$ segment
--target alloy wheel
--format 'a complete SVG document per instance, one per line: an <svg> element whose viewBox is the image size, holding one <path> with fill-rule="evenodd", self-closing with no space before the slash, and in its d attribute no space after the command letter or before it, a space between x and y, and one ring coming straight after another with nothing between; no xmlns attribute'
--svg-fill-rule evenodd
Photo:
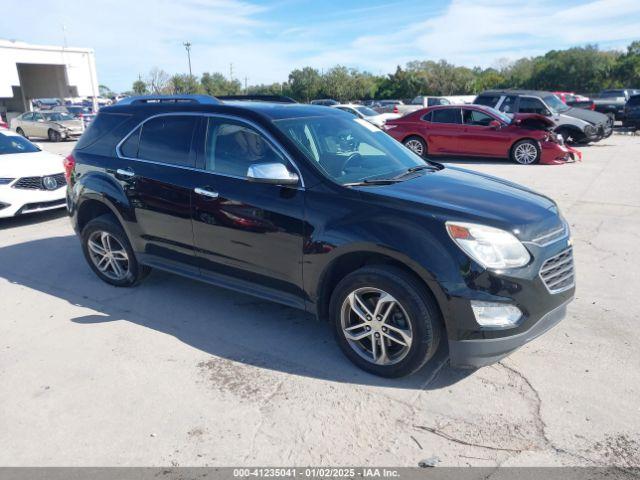
<svg viewBox="0 0 640 480"><path fill-rule="evenodd" d="M405 145L408 148L421 157L424 153L424 149L423 144L419 141L415 139L413 139L406 142Z"/></svg>
<svg viewBox="0 0 640 480"><path fill-rule="evenodd" d="M378 365L392 365L398 363L406 357L412 345L413 333L408 314L401 304L390 294L382 290L371 287L364 287L351 292L345 299L341 308L341 323L342 331L350 347L361 357L371 363Z"/></svg>
<svg viewBox="0 0 640 480"><path fill-rule="evenodd" d="M530 164L535 162L538 156L538 152L536 146L531 143L522 143L517 146L514 152L514 156L517 162L523 164Z"/></svg>
<svg viewBox="0 0 640 480"><path fill-rule="evenodd" d="M105 231L95 231L90 236L87 242L88 250L92 261L98 270L107 277L113 280L119 281L125 279L128 273L130 268L128 255L124 247L116 237Z"/></svg>

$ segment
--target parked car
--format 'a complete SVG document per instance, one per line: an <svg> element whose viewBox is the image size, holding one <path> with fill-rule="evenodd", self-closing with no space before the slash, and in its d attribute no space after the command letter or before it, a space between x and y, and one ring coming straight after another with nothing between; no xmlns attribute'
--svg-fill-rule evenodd
<svg viewBox="0 0 640 480"><path fill-rule="evenodd" d="M34 137L46 138L53 142L58 142L62 140L77 139L84 131L84 126L82 121L75 118L70 113L46 111L36 111L34 112L26 112L19 116L12 119L10 124L12 130L27 138Z"/></svg>
<svg viewBox="0 0 640 480"><path fill-rule="evenodd" d="M630 96L640 94L640 90L636 89L611 89L607 90L603 90L594 101L595 105L595 110L604 114L605 114L613 120L624 120L625 106Z"/></svg>
<svg viewBox="0 0 640 480"><path fill-rule="evenodd" d="M562 102L571 107L577 108L581 108L589 110L595 110L595 105L594 101L587 97L580 95L578 95L573 92L567 92L557 91L553 92Z"/></svg>
<svg viewBox="0 0 640 480"><path fill-rule="evenodd" d="M555 124L547 117L535 114L518 114L510 117L492 108L480 105L432 106L397 119L388 121L384 128L391 136L422 157L430 156L461 156L507 158L517 163L527 165L536 163L549 164L557 164L581 158L578 151L564 145L561 137L553 131Z"/></svg>
<svg viewBox="0 0 640 480"><path fill-rule="evenodd" d="M390 119L399 118L401 115L390 113L383 113L381 114L370 108L363 105L351 104L339 104L337 105L333 105L332 108L337 108L352 114L357 117L365 120L380 128L384 126L386 121Z"/></svg>
<svg viewBox="0 0 640 480"><path fill-rule="evenodd" d="M9 125L8 124L2 115L1 113L0 116L0 129L9 129Z"/></svg>
<svg viewBox="0 0 640 480"><path fill-rule="evenodd" d="M82 120L85 129L95 117L95 115L91 107L80 105L68 105L66 106L61 106L53 107L51 111L58 112L63 112L72 115L75 119Z"/></svg>
<svg viewBox="0 0 640 480"><path fill-rule="evenodd" d="M443 97L433 96L417 96L407 105L402 104L400 105L396 105L393 110L393 113L397 113L403 115L429 107L439 105L450 105L450 101Z"/></svg>
<svg viewBox="0 0 640 480"><path fill-rule="evenodd" d="M631 96L627 102L625 108L624 120L623 125L634 129L640 129L640 94Z"/></svg>
<svg viewBox="0 0 640 480"><path fill-rule="evenodd" d="M613 123L607 116L600 113L583 109L570 107L562 102L557 96L550 92L526 90L492 90L484 92L477 97L474 103L495 108L509 115L517 113L534 113L543 115L553 120L556 124L556 132L562 135L566 143L584 144L599 141L610 136L613 131Z"/></svg>
<svg viewBox="0 0 640 480"><path fill-rule="evenodd" d="M150 97L131 97L102 110L65 162L69 214L90 268L103 281L123 288L138 284L154 267L299 308L330 321L343 353L358 366L377 375L395 377L410 374L431 360L440 343L447 341L452 365L474 367L491 364L553 327L563 318L576 288L569 228L553 200L507 181L423 160L379 129L338 109L298 104L224 102L205 96Z"/></svg>
<svg viewBox="0 0 640 480"><path fill-rule="evenodd" d="M331 106L339 104L339 102L335 100L331 99L315 99L317 100L313 100L309 103L312 105L327 106Z"/></svg>
<svg viewBox="0 0 640 480"><path fill-rule="evenodd" d="M17 215L65 207L65 187L66 183L60 156L45 152L25 138L11 131L0 131L0 218L12 217Z"/></svg>
<svg viewBox="0 0 640 480"><path fill-rule="evenodd" d="M404 105L404 102L402 100L392 99L388 99L386 100L382 100L378 101L377 105L376 105L371 108L380 113L393 113L398 114L396 106Z"/></svg>
<svg viewBox="0 0 640 480"><path fill-rule="evenodd" d="M48 110L52 108L61 104L61 100L54 98L41 98L32 100L32 106L39 110Z"/></svg>

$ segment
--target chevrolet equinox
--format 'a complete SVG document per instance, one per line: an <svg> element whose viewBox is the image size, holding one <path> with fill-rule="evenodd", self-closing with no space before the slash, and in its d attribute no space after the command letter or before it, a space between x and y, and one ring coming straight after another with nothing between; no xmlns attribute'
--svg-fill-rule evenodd
<svg viewBox="0 0 640 480"><path fill-rule="evenodd" d="M135 286L153 267L302 309L330 322L339 345L349 359L368 372L393 378L413 373L431 360L440 344L448 349L452 366L475 368L493 363L560 322L576 290L569 228L553 200L512 182L423 159L373 125L337 109L295 103L283 97L218 99L206 96L131 97L102 110L64 162L68 186L67 207L89 266L101 280L119 287Z"/></svg>

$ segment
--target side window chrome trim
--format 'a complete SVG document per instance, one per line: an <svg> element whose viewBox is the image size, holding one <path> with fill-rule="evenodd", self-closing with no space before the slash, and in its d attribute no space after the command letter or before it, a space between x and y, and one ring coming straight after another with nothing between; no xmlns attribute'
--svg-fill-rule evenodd
<svg viewBox="0 0 640 480"><path fill-rule="evenodd" d="M158 161L139 158L133 158L125 156L121 153L121 147L131 135L135 133L137 129L142 127L146 122L155 118L167 116L194 116L208 118L212 117L226 119L236 121L244 124L256 130L267 139L270 145L283 155L283 156L296 171L300 180L300 184L297 188L301 190L305 190L305 183L301 171L288 153L270 133L256 123L238 116L233 115L201 112L168 112L154 115L146 118L139 123L126 135L122 139L116 146L116 156L121 159L161 165L218 175L225 177L239 179L247 181L247 177L230 175L200 168L174 164Z"/></svg>

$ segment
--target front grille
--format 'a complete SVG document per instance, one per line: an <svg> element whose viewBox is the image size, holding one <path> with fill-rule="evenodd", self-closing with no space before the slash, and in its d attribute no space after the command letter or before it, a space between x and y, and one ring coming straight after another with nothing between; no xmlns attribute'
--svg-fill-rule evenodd
<svg viewBox="0 0 640 480"><path fill-rule="evenodd" d="M542 235L530 241L539 246L543 247L551 244L561 239L565 238L568 234L568 225L565 223L563 223L562 227L556 229L548 232L546 232Z"/></svg>
<svg viewBox="0 0 640 480"><path fill-rule="evenodd" d="M13 188L23 189L42 190L51 190L46 188L43 181L45 177L38 176L36 177L23 177L18 180L13 186ZM64 173L60 173L58 174L46 176L55 179L57 187L52 190L55 190L64 187L66 184Z"/></svg>
<svg viewBox="0 0 640 480"><path fill-rule="evenodd" d="M558 293L567 290L575 285L575 273L572 248L568 248L560 253L546 260L543 264L540 270L540 276L543 282L550 293Z"/></svg>

